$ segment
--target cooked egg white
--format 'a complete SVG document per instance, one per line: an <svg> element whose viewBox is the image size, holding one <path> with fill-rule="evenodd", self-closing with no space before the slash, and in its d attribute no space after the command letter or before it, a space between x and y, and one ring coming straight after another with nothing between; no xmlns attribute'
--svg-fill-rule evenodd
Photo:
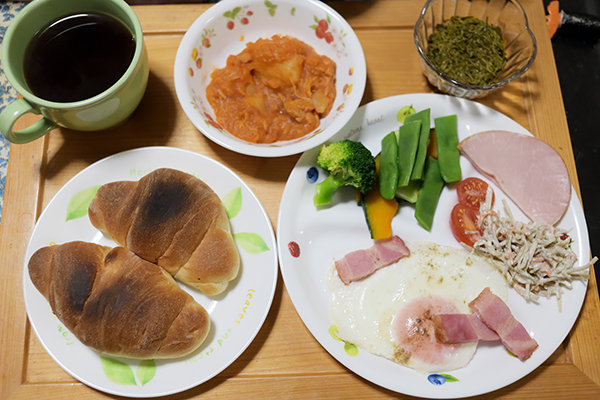
<svg viewBox="0 0 600 400"><path fill-rule="evenodd" d="M407 243L411 252L410 256L379 270L367 278L345 285L339 278L334 265L330 268L327 275L327 284L332 295L330 315L333 324L337 326L339 338L374 354L386 358L424 373L434 373L454 370L466 366L474 355L477 342L459 345L439 344L435 338L430 321L431 315L442 313L471 313L468 304L486 287L507 302L508 290L505 278L486 260L463 250L428 242Z"/></svg>

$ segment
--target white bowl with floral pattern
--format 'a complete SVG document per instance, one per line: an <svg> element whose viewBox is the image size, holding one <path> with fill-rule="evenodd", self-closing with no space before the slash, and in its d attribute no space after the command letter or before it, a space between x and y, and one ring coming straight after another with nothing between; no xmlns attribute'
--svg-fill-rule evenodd
<svg viewBox="0 0 600 400"><path fill-rule="evenodd" d="M264 157L277 157L297 154L318 146L332 137L349 121L361 102L366 82L366 64L362 47L354 31L344 18L328 5L318 0L223 0L211 7L192 24L184 36L177 51L174 68L174 82L179 101L188 118L202 134L223 147L242 154ZM256 41L261 38L269 38L275 35L286 35L294 37L313 47L318 54L327 56L336 63L336 97L332 108L328 115L321 119L320 127L299 139L269 144L255 144L238 139L219 125L214 112L206 97L206 88L211 80L211 74L215 69L225 67L228 56L238 54L244 50L247 43Z"/></svg>

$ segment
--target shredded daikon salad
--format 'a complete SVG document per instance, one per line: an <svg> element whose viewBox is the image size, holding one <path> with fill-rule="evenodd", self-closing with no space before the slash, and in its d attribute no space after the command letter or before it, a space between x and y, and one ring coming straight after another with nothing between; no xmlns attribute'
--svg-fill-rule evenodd
<svg viewBox="0 0 600 400"><path fill-rule="evenodd" d="M541 295L547 298L555 295L558 301L559 310L562 310L561 297L563 287L571 289L573 280L587 280L590 276L589 269L597 260L597 256L584 265L575 266L578 257L570 248L572 240L567 230L533 222L527 223L516 221L511 212L507 203L503 200L504 209L506 216L502 217L490 209L490 200L481 206L479 223L482 228L483 238L475 243L473 247L473 252L489 259L503 274L508 283L525 299L537 301ZM491 195L486 198L491 199Z"/></svg>

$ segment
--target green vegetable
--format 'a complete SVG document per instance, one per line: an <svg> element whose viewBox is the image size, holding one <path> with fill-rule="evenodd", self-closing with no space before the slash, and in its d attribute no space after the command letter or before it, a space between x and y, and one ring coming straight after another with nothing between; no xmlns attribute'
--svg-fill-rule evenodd
<svg viewBox="0 0 600 400"><path fill-rule="evenodd" d="M410 181L417 153L421 131L421 120L414 120L416 121L407 122L399 128L398 135L398 182L397 187L404 187L408 185Z"/></svg>
<svg viewBox="0 0 600 400"><path fill-rule="evenodd" d="M460 153L457 147L458 143L457 124L457 115L450 115L434 119L438 158L439 166L441 174L445 182L449 183L458 182L461 178Z"/></svg>
<svg viewBox="0 0 600 400"><path fill-rule="evenodd" d="M415 203L418 197L418 193L422 185L423 181L419 180L411 181L407 186L399 187L397 188L395 196L400 199L404 200L411 203Z"/></svg>
<svg viewBox="0 0 600 400"><path fill-rule="evenodd" d="M442 73L459 82L474 85L489 85L497 82L500 73L505 67L507 60L501 29L475 17L464 17L454 16L435 27L435 32L428 37L427 57Z"/></svg>
<svg viewBox="0 0 600 400"><path fill-rule="evenodd" d="M374 157L371 153L362 143L349 140L338 141L322 147L317 158L317 162L320 167L330 174L324 181L315 186L315 193L313 199L314 205L318 206L330 203L335 193L343 186L352 186L358 188L361 193L366 193L375 185L376 175L376 170Z"/></svg>
<svg viewBox="0 0 600 400"><path fill-rule="evenodd" d="M406 118L405 123L416 121L421 121L421 130L417 152L411 178L413 180L422 179L426 156L427 156L427 150L429 138L430 126L430 109L426 109L411 115Z"/></svg>
<svg viewBox="0 0 600 400"><path fill-rule="evenodd" d="M381 144L380 164L379 173L379 189L382 196L387 199L394 199L398 181L398 174L399 170L398 165L398 144L395 132L391 132L382 139Z"/></svg>
<svg viewBox="0 0 600 400"><path fill-rule="evenodd" d="M423 184L419 191L417 200L415 206L415 217L421 226L428 231L430 231L432 226L434 216L437 206L440 194L444 184L440 171L438 161L434 158L430 156L427 156L425 167L425 172Z"/></svg>

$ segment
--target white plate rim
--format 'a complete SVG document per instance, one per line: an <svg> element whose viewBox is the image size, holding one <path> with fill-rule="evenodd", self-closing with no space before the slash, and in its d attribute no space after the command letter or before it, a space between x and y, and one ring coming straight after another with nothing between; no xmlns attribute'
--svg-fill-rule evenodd
<svg viewBox="0 0 600 400"><path fill-rule="evenodd" d="M329 334L315 315L315 309L308 306L306 293L300 288L299 280L293 269L299 265L290 254L287 245L290 241L294 241L306 231L291 232L289 223L292 208L296 215L302 215L302 221L310 220L303 211L309 212L313 202L308 198L309 205L298 203L303 192L300 186L311 187L306 178L306 173L311 166L316 166L316 155L319 149L312 149L300 157L286 184L280 205L277 230L280 265L282 276L292 302L305 325L317 340L335 359L360 376L380 386L399 393L429 398L455 398L473 396L490 392L504 387L524 377L541 365L565 339L577 319L585 298L587 283L575 282L575 289L566 293L572 295L571 303L567 305L571 311L564 326L554 333L552 348L538 349L531 358L517 367L518 373L511 372L505 377L495 375L482 380L482 385L461 388L457 391L454 383L447 383L442 386L425 387L413 385L402 387L381 377L380 370L351 362L339 344ZM430 107L432 112L431 121L436 116L448 115L435 111L439 107L452 110L457 107L470 112L476 112L503 122L503 127L490 126L486 129L503 129L531 135L526 129L508 117L488 107L473 101L440 94L417 93L394 96L373 101L359 108L353 119L334 137L329 142L369 135L372 131L371 123L378 124L380 118L387 121L384 125L389 128L390 115L383 115L388 107L397 110L406 105L412 105L418 110ZM588 231L583 210L573 187L571 201L567 214L572 213L575 220L572 228L577 234L576 243L579 259L589 260L590 251ZM523 221L527 220L517 207L493 184L496 194L496 210L502 198L507 200L515 217ZM409 369L363 351L368 359L390 364L411 372L416 377L421 375ZM313 281L313 293L330 294L323 280ZM526 304L522 298L509 288L509 304L515 314L512 304ZM342 200L338 199L329 211L337 207L343 207L352 200L352 195L346 195ZM307 246L300 246L300 254L314 245L315 240L302 238ZM364 224L368 239L361 242L366 244L361 249L373 245ZM478 176L490 182L471 167L469 176ZM417 240L428 240L424 229ZM339 258L355 248L334 255ZM453 388L447 392L439 391L440 387ZM468 161L460 160L464 171ZM320 267L325 271L331 263ZM302 267L314 262L314 257ZM378 138L389 132L384 130ZM333 261L330 253L326 259ZM362 210L358 207L363 222ZM454 238L453 247L458 247ZM459 115L459 137L461 132ZM377 139L371 138L371 144ZM476 354L470 365L476 360ZM565 216L558 226L564 222ZM526 326L526 321L520 321Z"/></svg>
<svg viewBox="0 0 600 400"><path fill-rule="evenodd" d="M38 219L27 247L23 270L23 288L25 304L30 323L41 344L55 362L74 378L91 387L109 394L139 398L154 397L175 394L198 386L214 377L231 365L247 349L258 334L264 323L270 310L276 290L278 275L278 255L276 249L276 238L269 217L260 201L248 185L230 168L215 160L194 151L170 147L152 146L124 151L104 158L90 165L78 173L61 188L50 201ZM134 157L148 157L150 167L142 171L144 174L161 167L177 168L183 170L182 163L191 160L208 165L228 180L237 183L253 209L254 223L262 229L262 236L269 249L263 253L263 258L270 261L265 263L268 274L261 289L268 295L261 299L262 307L257 314L251 317L251 327L228 357L206 373L181 386L176 384L166 389L150 390L126 390L130 386L107 385L82 377L80 371L66 366L62 354L51 349L47 342L48 333L41 331L36 316L32 311L33 307L40 307L32 302L46 301L33 285L29 277L27 266L30 256L39 246L34 248L33 244L47 214L51 211L58 200L69 187L92 171L109 167L112 163L121 162ZM204 295L200 292L180 284L183 289L190 294L210 312L219 306L219 302L228 299L227 295L236 290L244 276L244 270L248 271L249 267L246 262L250 257L238 246L242 263L242 269L240 274L223 294L211 297ZM208 337L198 350L188 356L173 360L157 360L158 367L172 363L190 365L196 362L195 358L201 357L205 350L211 352L215 334L215 326L211 314L211 330ZM104 237L98 232L96 240L104 241L104 245L114 245L113 241ZM102 356L75 340L76 344L82 351ZM135 363L140 360L128 360L123 358L107 356L122 361ZM190 174L195 169L189 166ZM30 295L38 298L34 300L30 299ZM47 301L48 312L52 314ZM227 340L222 337L217 342ZM109 178L107 182L115 180Z"/></svg>

